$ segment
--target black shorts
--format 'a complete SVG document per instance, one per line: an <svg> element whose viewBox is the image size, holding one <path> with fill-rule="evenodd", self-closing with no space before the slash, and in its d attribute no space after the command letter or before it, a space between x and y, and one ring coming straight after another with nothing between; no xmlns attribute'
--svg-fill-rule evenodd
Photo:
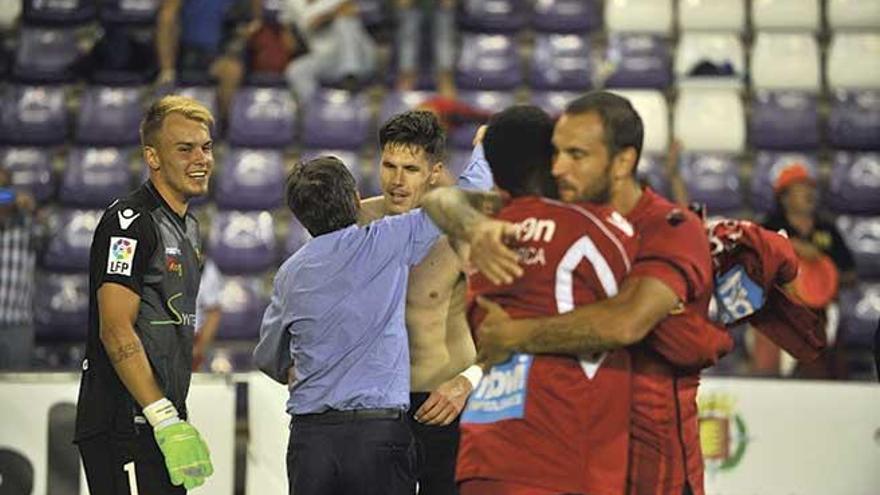
<svg viewBox="0 0 880 495"><path fill-rule="evenodd" d="M429 397L429 393L423 392L415 392L410 394L410 410L408 416L411 429L415 438L418 456L417 473L420 495L456 495L458 491L455 482L455 468L460 434L458 417L448 426L431 426L420 423L413 418L414 414Z"/></svg>
<svg viewBox="0 0 880 495"><path fill-rule="evenodd" d="M163 456L153 436L151 429L142 426L134 437L121 438L106 434L91 437L78 442L89 489L91 495L186 495L185 487L172 485ZM131 486L131 480L136 480L136 488Z"/></svg>

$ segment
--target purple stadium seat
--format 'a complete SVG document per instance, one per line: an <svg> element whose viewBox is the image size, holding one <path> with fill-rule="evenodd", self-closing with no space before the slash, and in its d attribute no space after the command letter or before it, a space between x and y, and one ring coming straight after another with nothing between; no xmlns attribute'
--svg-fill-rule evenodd
<svg viewBox="0 0 880 495"><path fill-rule="evenodd" d="M561 34L539 34L535 41L535 47L531 58L529 83L532 88L546 90L585 90L591 86L591 68L589 40L584 36Z"/></svg>
<svg viewBox="0 0 880 495"><path fill-rule="evenodd" d="M221 211L215 214L212 221L209 248L211 255L221 272L237 274L262 272L275 264L277 260L276 249L276 241L272 216L269 211Z"/></svg>
<svg viewBox="0 0 880 495"><path fill-rule="evenodd" d="M64 274L43 271L37 274L35 290L35 327L37 341L54 343L75 341L84 342L88 325L89 297L89 277L87 273Z"/></svg>
<svg viewBox="0 0 880 495"><path fill-rule="evenodd" d="M460 4L457 21L460 26L466 30L486 32L514 32L524 28L527 22L528 9L523 0L463 0Z"/></svg>
<svg viewBox="0 0 880 495"><path fill-rule="evenodd" d="M29 24L74 25L91 21L95 16L96 9L94 0L55 0L51 1L39 0L23 0L23 19Z"/></svg>
<svg viewBox="0 0 880 495"><path fill-rule="evenodd" d="M202 104L211 112L215 119L219 119L219 110L217 98L217 91L215 86L181 86L174 89L173 93L195 99ZM215 125L215 132L219 126Z"/></svg>
<svg viewBox="0 0 880 495"><path fill-rule="evenodd" d="M880 277L880 216L864 217L855 217L840 215L837 220L837 225L849 248L852 252L856 262L857 272L860 277Z"/></svg>
<svg viewBox="0 0 880 495"><path fill-rule="evenodd" d="M761 149L782 150L813 150L820 146L819 118L816 97L807 93L791 91L783 92L758 91L753 101L750 122L751 145Z"/></svg>
<svg viewBox="0 0 880 495"><path fill-rule="evenodd" d="M613 66L613 72L605 82L606 87L617 88L651 88L664 89L672 83L672 61L670 45L668 39L658 36L639 34L611 34L609 38L607 59Z"/></svg>
<svg viewBox="0 0 880 495"><path fill-rule="evenodd" d="M38 84L67 82L75 77L73 67L80 55L74 29L22 28L13 71L14 78L26 83Z"/></svg>
<svg viewBox="0 0 880 495"><path fill-rule="evenodd" d="M150 24L154 23L161 0L102 0L99 15L102 21L106 23L125 24Z"/></svg>
<svg viewBox="0 0 880 495"><path fill-rule="evenodd" d="M512 92L498 91L459 91L459 99L473 107L494 113L502 110L514 103L514 96ZM456 127L450 131L449 140L450 145L454 147L468 149L472 148L472 140L479 125L475 123Z"/></svg>
<svg viewBox="0 0 880 495"><path fill-rule="evenodd" d="M282 88L268 88L246 87L240 89L233 98L228 125L227 139L231 145L246 147L284 147L293 143L296 124L296 105L289 90Z"/></svg>
<svg viewBox="0 0 880 495"><path fill-rule="evenodd" d="M283 193L285 178L283 155L279 150L263 149L245 149L240 148L229 150L216 178L214 197L218 208L225 209L254 210L268 210L281 206L284 202Z"/></svg>
<svg viewBox="0 0 880 495"><path fill-rule="evenodd" d="M375 196L381 194L378 182L377 173L369 173L365 172L364 165L357 153L350 150L310 149L302 150L301 160L304 161L323 156L335 156L341 160L349 169L357 183L360 194L364 198Z"/></svg>
<svg viewBox="0 0 880 495"><path fill-rule="evenodd" d="M0 164L11 172L12 182L15 186L22 187L30 191L38 202L46 202L54 193L56 185L56 179L53 173L52 157L50 151L44 148L6 148L0 151Z"/></svg>
<svg viewBox="0 0 880 495"><path fill-rule="evenodd" d="M221 306L222 316L218 332L218 340L240 340L244 339L253 340L258 337L260 324L265 310L269 303L269 289L261 276L227 276L223 278L225 283L221 298Z"/></svg>
<svg viewBox="0 0 880 495"><path fill-rule="evenodd" d="M643 153L637 168L637 176L639 180L649 185L656 191L662 195L668 195L668 182L666 178L666 174L664 168L664 157Z"/></svg>
<svg viewBox="0 0 880 495"><path fill-rule="evenodd" d="M56 86L16 86L4 94L0 106L0 140L8 144L25 145L52 145L62 143L66 137L68 122L64 88Z"/></svg>
<svg viewBox="0 0 880 495"><path fill-rule="evenodd" d="M859 283L859 287L841 290L839 303L841 318L841 323L845 330L845 335L847 343L854 346L871 347L880 316L880 281Z"/></svg>
<svg viewBox="0 0 880 495"><path fill-rule="evenodd" d="M133 87L119 87L93 86L88 88L83 97L78 115L75 136L76 142L96 146L124 146L135 145L139 143L139 125L143 112L140 101L140 89Z"/></svg>
<svg viewBox="0 0 880 495"><path fill-rule="evenodd" d="M73 148L69 153L66 166L63 172L58 197L59 202L68 206L86 208L106 208L112 201L125 195L132 187L132 176L129 164L129 150L117 148Z"/></svg>
<svg viewBox="0 0 880 495"><path fill-rule="evenodd" d="M433 92L421 91L402 91L390 90L387 91L379 112L379 120L378 124L380 127L392 117L396 115L415 108L425 101L433 96Z"/></svg>
<svg viewBox="0 0 880 495"><path fill-rule="evenodd" d="M596 0L542 0L535 3L531 19L532 27L539 31L561 33L584 33L602 27L601 5Z"/></svg>
<svg viewBox="0 0 880 495"><path fill-rule="evenodd" d="M828 123L828 135L831 145L841 149L864 150L880 150L880 91L837 91L832 93L832 105Z"/></svg>
<svg viewBox="0 0 880 495"><path fill-rule="evenodd" d="M828 187L827 205L837 212L844 213L869 215L880 213L880 153L863 153L837 152L834 156L834 161Z"/></svg>
<svg viewBox="0 0 880 495"><path fill-rule="evenodd" d="M289 226L289 230L284 245L284 257L285 259L293 254L312 238L310 234L295 217L293 218Z"/></svg>
<svg viewBox="0 0 880 495"><path fill-rule="evenodd" d="M361 93L355 94L342 90L324 89L317 92L309 103L303 107L303 116L301 140L304 146L315 148L330 148L357 149L361 147L369 136L371 115L367 94Z"/></svg>
<svg viewBox="0 0 880 495"><path fill-rule="evenodd" d="M386 19L386 14L383 0L357 0L358 10L361 19L364 25L369 29L376 27L384 23Z"/></svg>
<svg viewBox="0 0 880 495"><path fill-rule="evenodd" d="M743 198L739 173L739 166L737 160L731 155L703 153L698 154L690 153L683 153L680 165L681 175L693 201L706 204L711 213L736 211L743 207Z"/></svg>
<svg viewBox="0 0 880 495"><path fill-rule="evenodd" d="M773 190L773 184L782 170L795 163L801 163L810 171L813 177L818 177L818 157L812 153L780 153L759 151L756 155L752 176L751 191L751 203L753 208L760 212L770 212L775 206L775 198Z"/></svg>
<svg viewBox="0 0 880 495"><path fill-rule="evenodd" d="M88 270L89 260L89 252L93 236L103 212L99 210L66 209L56 212L50 219L50 223L52 235L40 264L45 268L52 271L73 272L82 272Z"/></svg>
<svg viewBox="0 0 880 495"><path fill-rule="evenodd" d="M497 90L510 90L523 82L522 65L519 55L519 51L513 38L508 36L497 34L472 34L462 34L462 46L467 48L460 51L456 66L456 80L459 87L466 89Z"/></svg>
<svg viewBox="0 0 880 495"><path fill-rule="evenodd" d="M531 103L541 108L553 117L558 117L563 113L567 104L582 94L578 92L552 91L543 92L533 91L531 94Z"/></svg>

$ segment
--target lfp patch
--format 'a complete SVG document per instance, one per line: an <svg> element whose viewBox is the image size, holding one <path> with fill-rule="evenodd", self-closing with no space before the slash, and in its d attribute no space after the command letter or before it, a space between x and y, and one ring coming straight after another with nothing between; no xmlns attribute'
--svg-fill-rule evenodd
<svg viewBox="0 0 880 495"><path fill-rule="evenodd" d="M515 354L507 362L493 366L490 372L483 377L476 390L470 397L461 418L461 422L468 423L489 423L509 419L524 418L526 394L529 373L533 360L533 356L528 354Z"/></svg>
<svg viewBox="0 0 880 495"><path fill-rule="evenodd" d="M764 304L764 289L751 279L741 265L737 265L716 279L715 299L718 306L720 319L723 324L730 324L747 317L758 311Z"/></svg>
<svg viewBox="0 0 880 495"><path fill-rule="evenodd" d="M132 268L137 244L137 240L123 237L110 237L110 245L108 255L107 274L130 276Z"/></svg>

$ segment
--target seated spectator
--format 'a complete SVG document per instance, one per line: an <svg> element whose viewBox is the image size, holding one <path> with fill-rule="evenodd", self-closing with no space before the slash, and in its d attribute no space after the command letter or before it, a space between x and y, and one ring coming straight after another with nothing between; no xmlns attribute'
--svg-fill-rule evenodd
<svg viewBox="0 0 880 495"><path fill-rule="evenodd" d="M235 45L238 40L224 35L224 21L226 12L233 4L233 0L163 0L157 19L156 45L160 71L157 81L159 85L173 84L178 78L179 73L206 73L217 79L219 108L221 115L226 116L231 100L243 77L244 71L240 53L236 53ZM245 30L245 36L259 30L262 17L262 0L250 0L252 19Z"/></svg>
<svg viewBox="0 0 880 495"><path fill-rule="evenodd" d="M287 81L301 103L310 101L321 79L342 83L346 86L354 86L374 74L376 67L376 46L360 20L355 0L285 0L282 19L302 33L307 47L307 53L292 60L286 70Z"/></svg>
<svg viewBox="0 0 880 495"><path fill-rule="evenodd" d="M398 77L397 86L399 90L407 91L416 89L419 69L419 52L422 45L423 22L425 17L430 18L433 38L433 58L437 89L440 94L447 97L453 97L456 91L454 77L455 47L455 0L428 1L420 0L396 0L398 19L395 43L398 57Z"/></svg>

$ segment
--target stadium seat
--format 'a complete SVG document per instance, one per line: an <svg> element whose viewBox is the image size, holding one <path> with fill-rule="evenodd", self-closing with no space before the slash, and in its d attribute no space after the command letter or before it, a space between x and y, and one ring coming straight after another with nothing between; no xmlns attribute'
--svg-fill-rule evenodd
<svg viewBox="0 0 880 495"><path fill-rule="evenodd" d="M757 148L771 150L814 150L820 148L820 127L816 96L805 92L791 91L757 91L752 101L752 109L749 120L749 129L750 143Z"/></svg>
<svg viewBox="0 0 880 495"><path fill-rule="evenodd" d="M684 32L680 38L674 64L674 71L680 86L684 85L706 87L732 87L737 88L743 85L746 72L745 54L742 42L738 34L730 33Z"/></svg>
<svg viewBox="0 0 880 495"><path fill-rule="evenodd" d="M371 113L366 93L355 94L342 90L325 89L317 91L309 103L303 106L303 115L301 140L304 146L316 148L330 148L357 149L363 146L369 135L371 123Z"/></svg>
<svg viewBox="0 0 880 495"><path fill-rule="evenodd" d="M268 88L246 87L238 90L233 99L231 106L228 126L227 139L231 145L245 147L284 147L293 143L296 120L297 107L289 90L282 88Z"/></svg>
<svg viewBox="0 0 880 495"><path fill-rule="evenodd" d="M857 271L860 277L864 278L873 277L880 277L880 216L860 217L840 215L837 219L837 225L847 245L852 252L856 262Z"/></svg>
<svg viewBox="0 0 880 495"><path fill-rule="evenodd" d="M58 196L59 202L66 206L73 207L103 209L116 199L125 196L132 188L132 177L128 150L117 148L73 148L68 152L67 163L62 173Z"/></svg>
<svg viewBox="0 0 880 495"><path fill-rule="evenodd" d="M829 27L835 31L844 30L857 29L855 30L876 29L880 24L880 3L875 1L855 0L827 0L827 14Z"/></svg>
<svg viewBox="0 0 880 495"><path fill-rule="evenodd" d="M818 43L814 33L776 33L758 32L753 47L751 73L753 86L757 89L786 90L800 90L818 93L821 88L820 56Z"/></svg>
<svg viewBox="0 0 880 495"><path fill-rule="evenodd" d="M96 11L95 0L58 0L54 1L36 0L23 0L23 20L30 25L75 25L85 23L94 19Z"/></svg>
<svg viewBox="0 0 880 495"><path fill-rule="evenodd" d="M460 51L456 65L456 82L462 89L493 90L510 90L523 82L522 67L519 51L513 38L498 34L462 34L462 46L467 48Z"/></svg>
<svg viewBox="0 0 880 495"><path fill-rule="evenodd" d="M4 91L0 106L0 141L14 145L53 145L62 143L67 135L68 119L64 89L59 86L26 86L18 85Z"/></svg>
<svg viewBox="0 0 880 495"><path fill-rule="evenodd" d="M739 173L739 165L733 156L719 153L694 153L684 152L679 165L681 176L688 190L691 201L704 203L712 214L734 211L744 208L742 189Z"/></svg>
<svg viewBox="0 0 880 495"><path fill-rule="evenodd" d="M466 30L484 32L515 32L525 27L528 20L529 8L524 0L462 0L457 18L458 25Z"/></svg>
<svg viewBox="0 0 880 495"><path fill-rule="evenodd" d="M667 36L672 35L673 23L673 0L606 0L605 5L605 24L607 31L614 33L618 32L627 33L649 33Z"/></svg>
<svg viewBox="0 0 880 495"><path fill-rule="evenodd" d="M568 103L582 94L578 92L552 91L541 92L539 91L531 91L531 104L536 105L555 118L561 115L564 111Z"/></svg>
<svg viewBox="0 0 880 495"><path fill-rule="evenodd" d="M380 127L392 117L396 115L415 108L433 95L433 93L425 91L404 91L390 90L385 93L385 96L379 111L379 119L378 124Z"/></svg>
<svg viewBox="0 0 880 495"><path fill-rule="evenodd" d="M54 213L50 218L50 227L49 231L53 233L41 261L41 266L51 271L70 272L83 272L88 271L89 263L89 253L93 236L102 215L103 210L69 209L64 209Z"/></svg>
<svg viewBox="0 0 880 495"><path fill-rule="evenodd" d="M387 19L385 2L381 0L357 0L358 12L361 19L365 27L369 29L374 29L380 27ZM267 0L265 4L276 3L271 0ZM276 2L280 4L285 2L279 0ZM283 7L279 6L280 11Z"/></svg>
<svg viewBox="0 0 880 495"><path fill-rule="evenodd" d="M284 259L292 255L302 247L307 242L313 238L303 225L295 218L293 218L290 223L288 232L284 244Z"/></svg>
<svg viewBox="0 0 880 495"><path fill-rule="evenodd" d="M71 81L75 77L74 66L81 54L76 39L75 30L71 28L61 29L53 29L29 27L21 28L15 62L13 68L13 77L19 81L31 84L46 84L59 83Z"/></svg>
<svg viewBox="0 0 880 495"><path fill-rule="evenodd" d="M678 0L679 25L682 30L705 30L739 33L745 31L746 9L744 0Z"/></svg>
<svg viewBox="0 0 880 495"><path fill-rule="evenodd" d="M570 34L537 34L535 42L535 46L531 57L529 83L531 88L542 90L585 90L591 87L591 66L589 41L586 37Z"/></svg>
<svg viewBox="0 0 880 495"><path fill-rule="evenodd" d="M732 90L688 88L680 91L674 109L674 136L681 140L685 150L736 153L742 152L745 146L746 128L743 104L737 91Z"/></svg>
<svg viewBox="0 0 880 495"><path fill-rule="evenodd" d="M69 342L84 343L87 335L89 306L89 273L60 273L41 271L36 276L34 303L35 331L37 341L54 343Z"/></svg>
<svg viewBox="0 0 880 495"><path fill-rule="evenodd" d="M875 150L880 149L880 108L880 91L875 90L855 91L841 91L831 92L831 108L828 123L828 138L832 146L839 149L858 150Z"/></svg>
<svg viewBox="0 0 880 495"><path fill-rule="evenodd" d="M835 211L842 213L868 215L880 213L880 153L862 153L838 152L834 154L834 159L828 186L827 205Z"/></svg>
<svg viewBox="0 0 880 495"><path fill-rule="evenodd" d="M496 112L500 111L514 103L514 96L512 92L494 91L460 91L458 97L464 102L476 108L491 112ZM452 129L449 134L449 142L453 147L471 149L473 139L479 125L475 123L473 124L461 125Z"/></svg>
<svg viewBox="0 0 880 495"><path fill-rule="evenodd" d="M219 210L214 216L211 223L211 230L208 250L221 272L233 274L251 274L261 272L275 266L277 259L277 245L272 217L269 211L233 211Z"/></svg>
<svg viewBox="0 0 880 495"><path fill-rule="evenodd" d="M873 347L874 333L880 320L880 282L875 280L863 282L854 288L841 290L839 302L841 321L845 333L846 341L849 345L869 348Z"/></svg>
<svg viewBox="0 0 880 495"><path fill-rule="evenodd" d="M814 153L785 153L760 151L756 153L755 162L752 174L751 193L751 202L754 209L760 212L770 212L775 206L775 198L773 190L773 184L783 169L797 163L804 165L813 177L818 179L818 156Z"/></svg>
<svg viewBox="0 0 880 495"><path fill-rule="evenodd" d="M644 90L611 90L628 99L642 119L645 132L642 152L656 154L666 154L669 142L669 111L665 96L660 91Z"/></svg>
<svg viewBox="0 0 880 495"><path fill-rule="evenodd" d="M581 34L601 28L602 24L600 1L594 0L541 0L534 3L534 8L531 18L531 25L535 30L545 32Z"/></svg>
<svg viewBox="0 0 880 495"><path fill-rule="evenodd" d="M222 314L217 335L217 340L256 340L259 335L259 330L265 308L269 305L269 289L263 277L257 276L224 276L225 283L221 297L221 310Z"/></svg>
<svg viewBox="0 0 880 495"><path fill-rule="evenodd" d="M135 24L146 25L155 23L156 16L161 0L102 0L99 14L101 21L105 23L124 24Z"/></svg>
<svg viewBox="0 0 880 495"><path fill-rule="evenodd" d="M216 120L219 119L219 108L217 98L217 91L215 86L181 86L174 89L174 93L179 95L188 97L196 100L207 108L212 114ZM218 126L215 124L215 133Z"/></svg>
<svg viewBox="0 0 880 495"><path fill-rule="evenodd" d="M56 179L53 173L52 157L50 151L43 147L25 148L11 147L0 150L0 163L2 167L10 171L12 176L12 184L30 191L38 202L43 203L50 199L54 194L56 186Z"/></svg>
<svg viewBox="0 0 880 495"><path fill-rule="evenodd" d="M752 0L751 5L752 21L754 28L758 31L772 30L783 31L806 31L817 32L821 26L821 5L819 0Z"/></svg>
<svg viewBox="0 0 880 495"><path fill-rule="evenodd" d="M0 2L0 24L0 31L12 32L17 27L20 20L22 8L22 2L17 0L4 0Z"/></svg>
<svg viewBox="0 0 880 495"><path fill-rule="evenodd" d="M610 67L611 72L605 82L605 86L613 88L647 88L664 89L672 84L672 58L669 40L663 37L638 34L613 34L609 36L606 60Z"/></svg>
<svg viewBox="0 0 880 495"><path fill-rule="evenodd" d="M848 33L838 32L834 34L828 48L826 71L829 88L833 90L846 89L880 89L880 58L880 32L868 33Z"/></svg>
<svg viewBox="0 0 880 495"><path fill-rule="evenodd" d="M214 195L215 202L218 208L232 210L269 210L282 206L284 202L284 194L285 170L282 153L272 149L248 149L239 148L229 150L224 157L223 164L216 176Z"/></svg>
<svg viewBox="0 0 880 495"><path fill-rule="evenodd" d="M143 114L141 99L140 88L128 87L91 86L85 92L82 98L80 109L77 115L77 125L75 133L77 143L96 146L124 146L135 145L139 143L139 124Z"/></svg>
<svg viewBox="0 0 880 495"><path fill-rule="evenodd" d="M364 168L365 161L360 158L356 152L349 150L311 149L302 150L301 160L303 161L326 155L335 156L341 160L349 169L356 181L362 198L372 197L381 194L381 190L378 182L377 173L374 168Z"/></svg>

